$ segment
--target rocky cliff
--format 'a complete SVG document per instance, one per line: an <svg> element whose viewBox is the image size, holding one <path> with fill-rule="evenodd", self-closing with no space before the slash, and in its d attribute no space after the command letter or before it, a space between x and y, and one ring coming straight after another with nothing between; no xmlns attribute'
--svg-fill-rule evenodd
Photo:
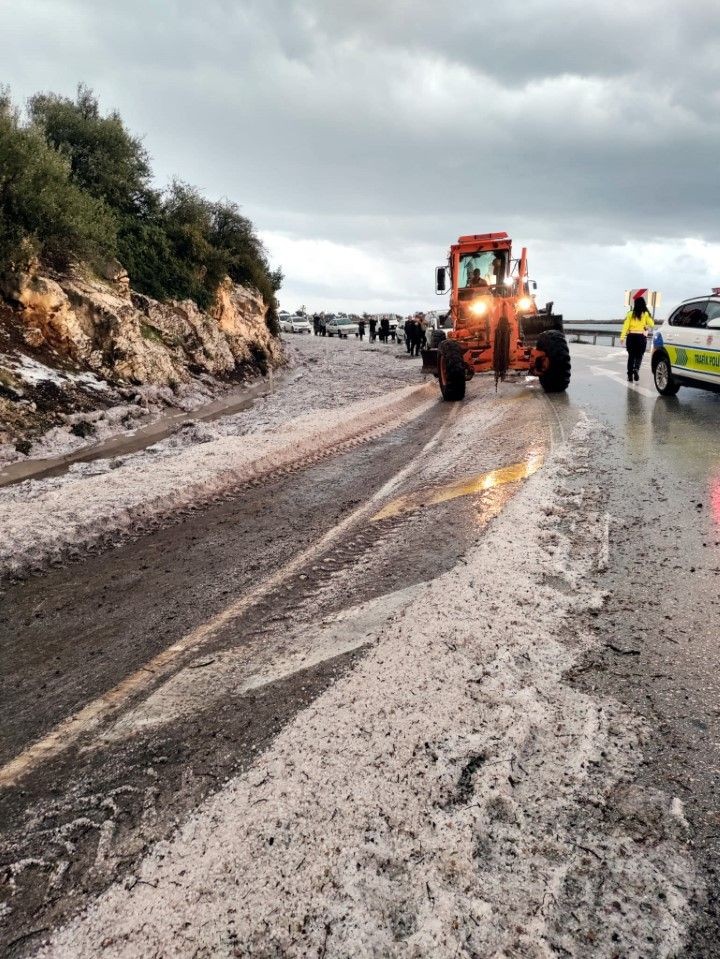
<svg viewBox="0 0 720 959"><path fill-rule="evenodd" d="M134 398L140 403L151 392L170 403L198 390L203 397L283 363L282 345L268 326L267 309L259 293L226 280L219 290L213 307L205 313L192 301L161 303L131 290L126 273L118 263L110 263L100 276L79 267L64 275L35 271L4 277L0 285L0 401L0 445L19 442L25 451L28 434L33 440L44 431L67 420L73 412Z"/></svg>
<svg viewBox="0 0 720 959"><path fill-rule="evenodd" d="M218 377L237 377L278 362L282 356L279 340L271 334L266 321L267 310L259 294L226 280L218 293L216 303L209 312L203 312L191 301L161 303L131 291L123 268L110 266L104 279L78 270L65 276L34 273L13 275L5 280L0 288L5 301L13 306L14 317L25 344L32 348L51 347L72 363L84 365L107 379L135 384L171 385L185 382L202 372Z"/></svg>

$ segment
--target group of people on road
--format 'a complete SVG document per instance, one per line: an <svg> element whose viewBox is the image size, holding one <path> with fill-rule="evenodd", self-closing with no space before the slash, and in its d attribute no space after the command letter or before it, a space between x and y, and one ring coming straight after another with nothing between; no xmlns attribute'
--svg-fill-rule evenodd
<svg viewBox="0 0 720 959"><path fill-rule="evenodd" d="M366 330L366 324L369 328L369 341L374 342L379 339L382 342L386 343L391 339L396 340L396 328L391 328L389 317L384 317L379 320L374 317L367 319L362 317L357 320L357 331L355 336L364 341ZM313 331L316 336L323 335L323 317L319 314L314 314L312 318L313 327Z"/></svg>
<svg viewBox="0 0 720 959"><path fill-rule="evenodd" d="M407 319L404 325L404 337L407 352L412 356L420 356L420 350L427 347L427 324L425 318L421 313Z"/></svg>
<svg viewBox="0 0 720 959"><path fill-rule="evenodd" d="M370 333L369 338L370 342L373 342L377 339L386 344L392 336L393 340L395 337L394 333L391 333L390 320L386 317L382 317L379 322L379 328L377 319L373 318L369 320Z"/></svg>
<svg viewBox="0 0 720 959"><path fill-rule="evenodd" d="M400 342L400 330L398 326L391 326L389 317L371 317L366 320L364 317L358 319L356 337L364 341L367 326L369 334L368 338L371 343L378 340L383 343L387 343L391 340ZM419 356L421 350L428 347L428 323L423 313L418 313L406 320L403 327L404 341L407 352L412 356ZM312 315L313 330L315 335L323 335L323 317L319 314Z"/></svg>

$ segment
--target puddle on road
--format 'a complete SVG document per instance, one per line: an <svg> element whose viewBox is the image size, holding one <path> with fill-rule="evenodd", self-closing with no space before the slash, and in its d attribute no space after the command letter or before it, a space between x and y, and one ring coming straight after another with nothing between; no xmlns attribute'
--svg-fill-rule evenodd
<svg viewBox="0 0 720 959"><path fill-rule="evenodd" d="M0 469L0 488L31 479L39 479L64 475L75 464L129 455L140 451L171 436L184 424L189 422L196 423L211 422L240 413L252 407L257 400L273 393L280 383L291 384L303 374L301 370L275 377L271 372L269 378L189 411L183 410L157 418L134 429L109 436L105 439L60 455L36 459L18 460Z"/></svg>
<svg viewBox="0 0 720 959"><path fill-rule="evenodd" d="M460 497L482 493L500 486L515 483L531 476L543 465L544 457L541 452L533 452L525 461L500 468L432 490L425 489L404 495L392 501L372 517L370 521L377 521L397 516L403 513L438 504Z"/></svg>

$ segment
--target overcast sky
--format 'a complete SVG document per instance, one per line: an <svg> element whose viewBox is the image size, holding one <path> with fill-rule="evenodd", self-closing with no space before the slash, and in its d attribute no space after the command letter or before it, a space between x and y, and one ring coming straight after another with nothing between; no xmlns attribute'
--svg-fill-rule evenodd
<svg viewBox="0 0 720 959"><path fill-rule="evenodd" d="M400 312L445 305L434 293L432 272L458 234L506 230L528 252L540 299L551 299L570 318L619 316L625 287L648 286L662 290L666 305L720 284L720 7L717 0L625 0L516 0L439 3L435 0L18 0L0 0L1 74L18 103L41 89L72 95L80 80L93 88L105 109L118 108L130 128L143 136L161 185L176 175L201 187L209 197L232 197L254 222L275 262L285 270L281 306Z"/></svg>

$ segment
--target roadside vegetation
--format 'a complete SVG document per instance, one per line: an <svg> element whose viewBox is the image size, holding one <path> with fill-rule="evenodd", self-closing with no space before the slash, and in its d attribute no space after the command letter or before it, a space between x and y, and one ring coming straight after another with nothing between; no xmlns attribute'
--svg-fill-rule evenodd
<svg viewBox="0 0 720 959"><path fill-rule="evenodd" d="M280 270L271 270L265 250L250 221L240 213L237 204L228 200L210 201L195 187L176 179L164 191L154 186L149 156L140 139L129 132L117 111L103 115L92 91L80 85L75 99L42 92L30 98L25 115L15 106L6 90L0 91L0 273L25 269L34 258L51 267L63 271L74 258L96 265L116 257L128 272L132 288L159 300L193 298L202 309L210 306L224 277L259 290L270 309L269 322L275 326L275 294L283 280Z"/></svg>

